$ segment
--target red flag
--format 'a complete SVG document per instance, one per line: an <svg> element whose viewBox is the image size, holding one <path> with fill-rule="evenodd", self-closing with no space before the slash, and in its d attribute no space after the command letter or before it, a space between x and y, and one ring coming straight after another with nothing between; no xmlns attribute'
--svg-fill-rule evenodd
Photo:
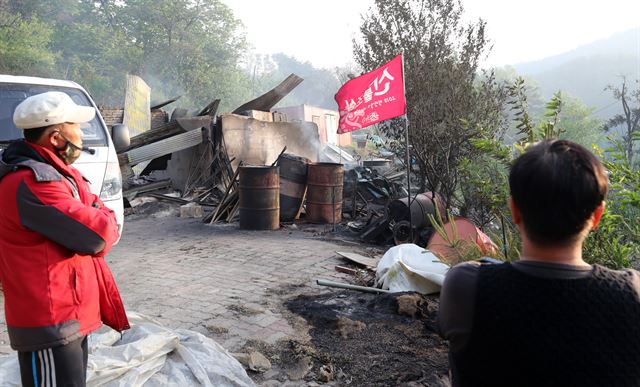
<svg viewBox="0 0 640 387"><path fill-rule="evenodd" d="M404 93L402 55L398 55L390 61L377 69L353 79L344 84L336 94L335 98L338 105L340 117L338 128L338 133L345 133L364 128L378 122L406 114L406 103Z"/></svg>

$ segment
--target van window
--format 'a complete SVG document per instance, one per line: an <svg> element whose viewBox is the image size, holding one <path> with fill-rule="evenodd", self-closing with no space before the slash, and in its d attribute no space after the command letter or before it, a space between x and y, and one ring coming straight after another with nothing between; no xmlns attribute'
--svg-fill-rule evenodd
<svg viewBox="0 0 640 387"><path fill-rule="evenodd" d="M13 114L16 106L25 99L30 96L49 91L61 91L66 93L73 99L76 104L83 106L92 106L88 98L82 91L77 89L42 85L14 84L0 84L0 142L5 142L22 138L22 130L16 128L13 122ZM108 143L105 130L97 116L88 123L80 124L83 131L83 143L87 146L107 146Z"/></svg>

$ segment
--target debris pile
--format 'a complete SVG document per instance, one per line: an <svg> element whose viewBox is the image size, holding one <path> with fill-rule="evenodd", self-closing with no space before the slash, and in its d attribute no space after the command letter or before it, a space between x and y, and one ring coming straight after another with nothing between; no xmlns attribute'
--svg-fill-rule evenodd
<svg viewBox="0 0 640 387"><path fill-rule="evenodd" d="M373 205L373 209L379 210L391 200L408 195L404 184L405 172L394 172L386 174L381 174L375 169L362 166L348 170L345 174L345 199L349 199L351 203L352 218L356 217L358 213L358 205L367 206ZM355 208L356 212L352 212Z"/></svg>
<svg viewBox="0 0 640 387"><path fill-rule="evenodd" d="M313 122L289 122L286 113L270 111L278 102L302 82L302 78L292 74L275 88L229 113L218 114L220 99L214 99L203 108L193 112L177 107L170 114L164 109L178 101L178 97L150 106L148 111L140 112L136 96L146 94L128 91L124 109L101 109L107 125L112 126L125 122L134 134L127 145L116 149L123 177L124 197L131 213L141 213L145 207L162 206L175 208L164 213L203 219L204 223L239 222L241 228L274 229L300 221L333 225L332 231L345 231L368 243L387 245L410 243L426 246L434 232L429 217L446 214L440 197L434 192L410 193L405 188L406 172L394 169L392 160L381 158L359 160L344 149L332 144L320 144L318 125ZM261 169L276 168L269 176L258 174L242 183L242 171L255 173ZM148 96L150 92L142 80L130 79L127 87L140 87ZM266 214L272 214L263 223L265 227L256 226Z"/></svg>
<svg viewBox="0 0 640 387"><path fill-rule="evenodd" d="M149 198L183 206L180 210L181 216L202 217L205 222L233 221L238 218L238 169L242 159L246 164L261 165L271 163L281 149L288 145L297 154L308 157L312 161L317 161L317 126L312 123L288 123L282 115L276 117L268 111L301 82L302 78L292 74L278 86L261 96L240 106L231 113L218 115L219 99L215 99L201 110L192 112L177 107L170 115L163 108L179 99L179 97L151 106L149 110L141 109L140 95L146 96L148 107L149 89L139 77L129 78L124 108L100 108L108 128L123 123L127 125L132 136L128 145L117 148L119 162L123 178L123 195L128 206L133 207L150 202ZM135 200L140 196L145 196L144 200ZM130 117L148 117L135 120Z"/></svg>

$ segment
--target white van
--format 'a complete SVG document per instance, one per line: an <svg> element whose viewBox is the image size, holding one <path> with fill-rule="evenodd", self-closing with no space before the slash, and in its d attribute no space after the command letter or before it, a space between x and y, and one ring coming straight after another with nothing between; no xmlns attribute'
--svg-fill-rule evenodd
<svg viewBox="0 0 640 387"><path fill-rule="evenodd" d="M112 138L99 112L95 103L85 89L76 83L71 81L32 77L0 75L0 148L4 148L12 141L23 137L22 131L13 125L13 113L17 105L27 97L49 91L61 91L67 93L78 105L95 107L98 113L91 122L81 125L83 132L83 145L90 149L91 153L83 151L81 156L73 165L90 181L91 191L100 197L103 202L116 213L119 231L122 232L124 216L124 209L122 191L122 180L116 152ZM115 137L120 142L124 141L128 142L128 130L122 125L113 129L119 132ZM126 140L121 139L126 136Z"/></svg>

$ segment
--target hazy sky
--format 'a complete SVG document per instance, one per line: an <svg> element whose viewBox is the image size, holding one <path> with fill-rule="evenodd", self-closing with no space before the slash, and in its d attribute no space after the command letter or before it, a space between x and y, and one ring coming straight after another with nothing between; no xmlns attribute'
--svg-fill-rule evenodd
<svg viewBox="0 0 640 387"><path fill-rule="evenodd" d="M484 65L504 65L530 61L561 53L621 31L637 28L640 35L640 0L463 0L467 20L482 18L487 21L489 38L493 41L493 49ZM352 61L352 38L357 34L362 14L373 4L373 0L273 0L269 1L245 0L221 0L233 9L235 14L245 25L248 39L257 53L270 53L283 52L304 61L309 61L317 67L329 67L340 66Z"/></svg>

